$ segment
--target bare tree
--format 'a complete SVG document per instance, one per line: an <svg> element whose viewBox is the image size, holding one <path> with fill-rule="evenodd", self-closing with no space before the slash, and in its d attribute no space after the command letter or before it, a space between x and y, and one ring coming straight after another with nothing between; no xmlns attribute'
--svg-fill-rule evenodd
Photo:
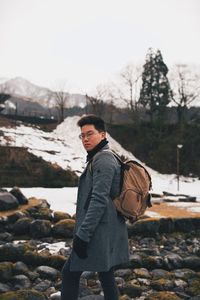
<svg viewBox="0 0 200 300"><path fill-rule="evenodd" d="M66 91L64 84L62 84L57 90L57 91L52 92L52 96L54 100L55 106L57 110L58 114L58 119L59 123L63 122L65 115L65 111L69 106L69 100L70 96L69 92Z"/></svg>
<svg viewBox="0 0 200 300"><path fill-rule="evenodd" d="M127 64L122 70L120 74L120 78L122 79L122 85L123 86L118 89L119 98L120 98L127 104L128 108L132 111L136 110L139 92L139 86L142 72L141 67L133 65L134 64Z"/></svg>
<svg viewBox="0 0 200 300"><path fill-rule="evenodd" d="M179 123L181 123L184 119L184 115L187 108L191 106L191 104L197 104L198 101L200 101L200 73L197 72L187 65L181 64L177 64L179 65L175 65L175 66L171 72L171 85L173 93L172 94L172 101L176 104L177 108L177 114Z"/></svg>
<svg viewBox="0 0 200 300"><path fill-rule="evenodd" d="M105 104L103 100L99 98L91 96L88 96L86 93L86 99L87 113L92 113L100 117L105 113Z"/></svg>

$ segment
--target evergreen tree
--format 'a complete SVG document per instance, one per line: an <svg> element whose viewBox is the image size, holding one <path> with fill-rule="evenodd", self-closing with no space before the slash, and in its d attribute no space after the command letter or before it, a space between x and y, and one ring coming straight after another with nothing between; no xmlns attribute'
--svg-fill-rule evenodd
<svg viewBox="0 0 200 300"><path fill-rule="evenodd" d="M151 117L151 121L153 121L153 116L158 114L161 117L165 111L166 107L171 100L171 90L169 82L167 77L168 69L166 65L163 60L161 52L158 50L154 53L151 47L148 52L146 57L146 61L143 67L144 69L142 75L142 87L140 91L139 103L148 109Z"/></svg>

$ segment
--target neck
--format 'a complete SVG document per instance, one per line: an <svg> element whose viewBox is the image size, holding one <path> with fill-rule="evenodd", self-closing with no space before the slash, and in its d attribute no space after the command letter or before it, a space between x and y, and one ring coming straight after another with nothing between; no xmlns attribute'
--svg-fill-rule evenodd
<svg viewBox="0 0 200 300"><path fill-rule="evenodd" d="M94 155L98 152L107 144L108 144L108 142L106 138L102 140L101 141L101 142L95 146L92 150L86 152L88 153L87 158L87 162L92 159Z"/></svg>

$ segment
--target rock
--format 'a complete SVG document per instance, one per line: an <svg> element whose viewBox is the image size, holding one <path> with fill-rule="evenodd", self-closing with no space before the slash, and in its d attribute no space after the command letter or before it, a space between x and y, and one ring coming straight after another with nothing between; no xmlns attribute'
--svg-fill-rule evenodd
<svg viewBox="0 0 200 300"><path fill-rule="evenodd" d="M190 282L189 280L189 287L186 291L192 296L199 296L200 298L200 278L196 279L198 278L194 278L193 280L192 278Z"/></svg>
<svg viewBox="0 0 200 300"><path fill-rule="evenodd" d="M47 298L44 294L34 290L21 290L17 291L13 291L5 293L0 295L0 300L34 300L47 300Z"/></svg>
<svg viewBox="0 0 200 300"><path fill-rule="evenodd" d="M10 291L11 289L11 288L8 284L0 283L0 293L4 293Z"/></svg>
<svg viewBox="0 0 200 300"><path fill-rule="evenodd" d="M136 254L132 255L130 255L130 264L132 268L138 268L142 266L142 259L140 255Z"/></svg>
<svg viewBox="0 0 200 300"><path fill-rule="evenodd" d="M151 278L151 276L149 272L146 268L137 268L139 269L135 269L133 270L137 277L144 278Z"/></svg>
<svg viewBox="0 0 200 300"><path fill-rule="evenodd" d="M24 217L26 218L22 218L16 221L16 222L13 229L14 230L14 234L17 235L21 235L28 234L29 236L30 230L30 225L33 220L32 218Z"/></svg>
<svg viewBox="0 0 200 300"><path fill-rule="evenodd" d="M154 290L159 291L167 291L172 290L173 286L174 288L174 284L171 280L167 279L162 279L164 278L160 279L159 279L151 282L151 286Z"/></svg>
<svg viewBox="0 0 200 300"><path fill-rule="evenodd" d="M8 216L8 222L13 223L14 223L19 219L24 218L29 216L27 212L19 211L17 211L12 214Z"/></svg>
<svg viewBox="0 0 200 300"><path fill-rule="evenodd" d="M50 300L60 300L61 299L61 295L60 291L55 293L54 293L50 295Z"/></svg>
<svg viewBox="0 0 200 300"><path fill-rule="evenodd" d="M120 269L114 272L115 276L121 277L127 280L128 279L132 278L133 274L133 271L130 269Z"/></svg>
<svg viewBox="0 0 200 300"><path fill-rule="evenodd" d="M21 288L28 289L31 285L31 283L28 277L24 275L20 274L22 275L16 275L12 278L12 282L16 290L19 289L23 289Z"/></svg>
<svg viewBox="0 0 200 300"><path fill-rule="evenodd" d="M46 279L50 279L54 280L61 276L60 272L55 269L51 267L45 266L41 266L36 268L36 272L38 272L42 278Z"/></svg>
<svg viewBox="0 0 200 300"><path fill-rule="evenodd" d="M28 204L28 200L23 194L18 187L13 187L11 191L10 192L18 201L20 205L23 205Z"/></svg>
<svg viewBox="0 0 200 300"><path fill-rule="evenodd" d="M172 292L161 291L163 292L158 292L152 293L144 299L147 300L183 300L174 293Z"/></svg>
<svg viewBox="0 0 200 300"><path fill-rule="evenodd" d="M14 209L18 207L19 205L19 203L17 199L11 194L7 192L0 192L0 211L4 211Z"/></svg>
<svg viewBox="0 0 200 300"><path fill-rule="evenodd" d="M125 294L129 296L131 298L133 298L141 296L141 295L144 290L145 289L140 286L135 284L131 284L129 283L125 285L126 286L119 289L121 294Z"/></svg>
<svg viewBox="0 0 200 300"><path fill-rule="evenodd" d="M104 297L100 295L89 295L87 296L82 297L79 299L84 300L104 300Z"/></svg>
<svg viewBox="0 0 200 300"><path fill-rule="evenodd" d="M52 212L49 208L45 203L46 202L42 202L42 204L40 204L34 207L30 207L26 210L33 219L48 220L52 220Z"/></svg>
<svg viewBox="0 0 200 300"><path fill-rule="evenodd" d="M193 223L192 219L190 218L178 218L174 220L175 231L186 232L190 232L195 229Z"/></svg>
<svg viewBox="0 0 200 300"><path fill-rule="evenodd" d="M151 275L152 275L154 279L169 278L170 273L168 271L161 269L155 269L151 271Z"/></svg>
<svg viewBox="0 0 200 300"><path fill-rule="evenodd" d="M15 263L14 266L13 271L14 269L14 274L18 275L21 274L27 274L29 273L29 269L28 269L27 265L20 261L19 261Z"/></svg>
<svg viewBox="0 0 200 300"><path fill-rule="evenodd" d="M124 296L120 296L119 300L131 300L131 298L127 295L122 295Z"/></svg>
<svg viewBox="0 0 200 300"><path fill-rule="evenodd" d="M164 259L165 264L168 270L171 270L183 267L183 260L181 256L180 255L171 253L171 254L166 255Z"/></svg>
<svg viewBox="0 0 200 300"><path fill-rule="evenodd" d="M145 218L147 219L142 219L138 221L131 226L128 227L128 231L130 236L137 233L138 234L140 234L144 236L155 236L155 235L159 230L159 225L160 227L159 220L160 219L150 218Z"/></svg>
<svg viewBox="0 0 200 300"><path fill-rule="evenodd" d="M188 280L190 278L196 277L195 276L195 272L189 269L178 269L174 270L172 274L173 274L174 277L179 279Z"/></svg>
<svg viewBox="0 0 200 300"><path fill-rule="evenodd" d="M142 266L143 266L149 270L155 269L159 269L164 267L164 261L163 257L159 256L149 256L145 257L142 261Z"/></svg>
<svg viewBox="0 0 200 300"><path fill-rule="evenodd" d="M34 238L40 238L49 236L51 232L51 222L46 220L34 220L36 221L32 221L30 225L30 235Z"/></svg>
<svg viewBox="0 0 200 300"><path fill-rule="evenodd" d="M174 231L174 226L175 228L174 221L170 218L161 218L160 220L159 233L170 233Z"/></svg>
<svg viewBox="0 0 200 300"><path fill-rule="evenodd" d="M58 222L64 219L71 219L71 216L67 213L58 211L54 211L53 216L53 220L54 222Z"/></svg>
<svg viewBox="0 0 200 300"><path fill-rule="evenodd" d="M12 234L11 234L7 232L3 232L5 233L0 233L0 240L6 242L10 242L14 239L13 238Z"/></svg>
<svg viewBox="0 0 200 300"><path fill-rule="evenodd" d="M68 238L72 238L73 236L73 232L75 224L75 220L73 219L65 219L60 221L55 224L52 230L53 230L53 234L56 236Z"/></svg>
<svg viewBox="0 0 200 300"><path fill-rule="evenodd" d="M13 264L10 262L1 262L0 265L0 281L5 282L9 281L12 277L13 273Z"/></svg>
<svg viewBox="0 0 200 300"><path fill-rule="evenodd" d="M24 259L26 251L34 250L33 249L28 243L21 244L17 244L7 243L6 244L0 247L0 261L5 261L5 256L7 260L8 261L16 262L22 259ZM30 261L27 262L30 263Z"/></svg>
<svg viewBox="0 0 200 300"><path fill-rule="evenodd" d="M40 280L42 281L33 286L34 289L41 292L45 292L51 285L51 281L47 280Z"/></svg>
<svg viewBox="0 0 200 300"><path fill-rule="evenodd" d="M178 280L174 280L175 286L178 287L179 287L184 290L184 288L188 286L187 282L181 279L176 279Z"/></svg>
<svg viewBox="0 0 200 300"><path fill-rule="evenodd" d="M194 270L200 270L200 257L194 256L188 256L190 257L186 257L184 260L184 267Z"/></svg>

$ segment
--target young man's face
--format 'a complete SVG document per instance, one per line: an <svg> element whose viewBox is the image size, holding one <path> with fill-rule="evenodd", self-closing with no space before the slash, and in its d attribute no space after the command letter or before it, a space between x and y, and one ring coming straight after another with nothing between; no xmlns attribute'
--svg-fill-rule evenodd
<svg viewBox="0 0 200 300"><path fill-rule="evenodd" d="M81 131L80 137L81 137L83 145L86 151L91 151L95 146L101 142L101 140L105 139L106 135L106 132L99 132L94 126L94 125L89 124L87 125L82 126Z"/></svg>

